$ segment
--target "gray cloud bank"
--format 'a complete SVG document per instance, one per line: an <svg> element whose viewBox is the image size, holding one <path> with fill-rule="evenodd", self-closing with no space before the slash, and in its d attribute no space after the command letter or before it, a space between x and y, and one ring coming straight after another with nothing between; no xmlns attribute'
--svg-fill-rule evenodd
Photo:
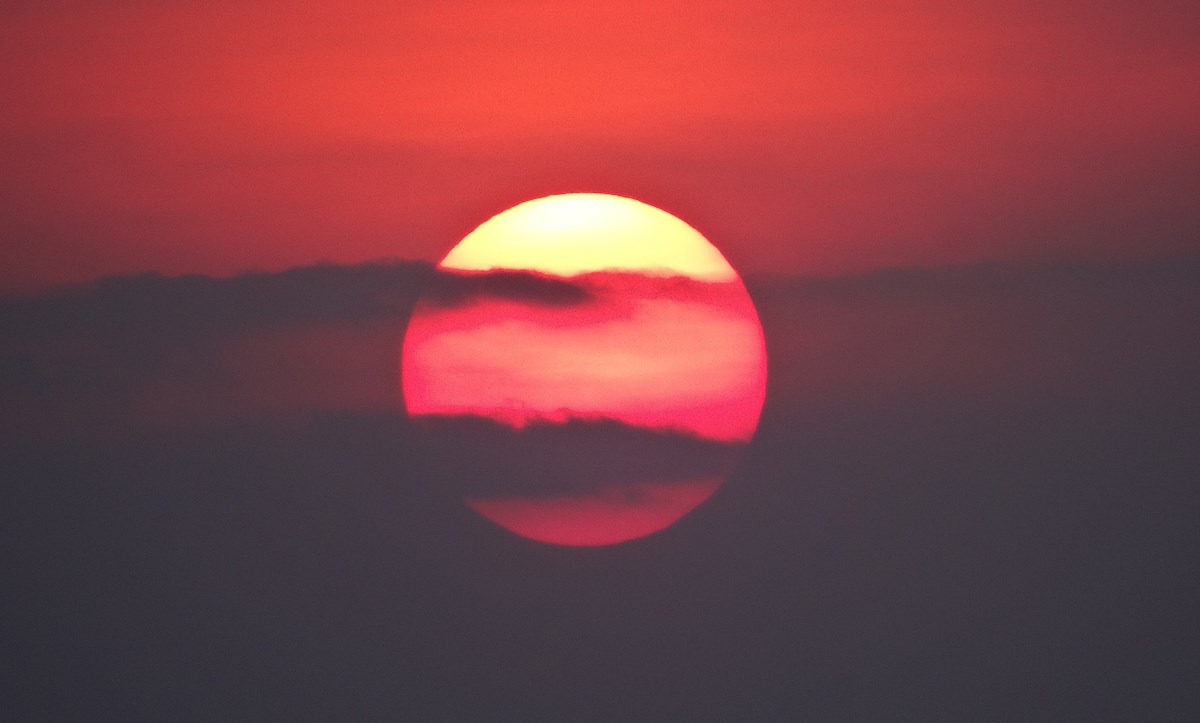
<svg viewBox="0 0 1200 723"><path fill-rule="evenodd" d="M435 305L454 306L478 297L504 298L548 305L567 305L587 302L589 292L567 281L520 271L461 273L438 271L426 262L381 262L350 266L325 265L293 269L277 273L251 273L224 279L201 276L168 277L156 274L110 278L34 296L0 298L0 334L25 338L43 338L72 333L88 334L134 332L172 336L233 331L326 322L353 323L376 318L402 316L410 311L418 295Z"/></svg>
<svg viewBox="0 0 1200 723"><path fill-rule="evenodd" d="M169 720L185 710L198 719L619 720L1194 720L1199 712L1192 682L1200 676L1199 487L1200 369L1200 266L1194 260L1151 265L995 266L891 272L843 279L749 279L767 334L772 377L760 430L715 498L661 534L611 548L566 551L515 538L462 507L445 467L400 408L395 365L406 316L420 289L399 282L421 267L316 268L282 275L304 284L275 279L112 281L73 295L0 303L5 382L0 386L0 542L6 710L16 720ZM488 428L480 444L517 471L520 445L555 444L561 428L536 429L539 440ZM245 302L246 311L215 320L235 289L277 283L295 303ZM145 292L103 302L114 286Z"/></svg>

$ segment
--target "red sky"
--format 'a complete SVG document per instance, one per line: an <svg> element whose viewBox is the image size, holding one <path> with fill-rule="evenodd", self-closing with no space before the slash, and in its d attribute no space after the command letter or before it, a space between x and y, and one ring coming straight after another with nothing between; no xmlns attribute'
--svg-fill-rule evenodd
<svg viewBox="0 0 1200 723"><path fill-rule="evenodd" d="M679 215L707 235L740 270L821 273L1002 258L1145 257L1195 250L1200 229L1200 12L1194 2L672 2L348 2L318 5L259 0L115 0L106 4L59 0L6 9L0 33L0 290L31 290L67 281L143 271L216 274L388 257L437 259L477 223L520 200L582 189L637 197Z"/></svg>

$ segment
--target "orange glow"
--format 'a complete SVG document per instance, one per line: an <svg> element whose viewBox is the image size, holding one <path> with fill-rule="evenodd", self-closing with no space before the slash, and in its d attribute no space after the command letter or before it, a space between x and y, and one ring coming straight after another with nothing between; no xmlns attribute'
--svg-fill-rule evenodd
<svg viewBox="0 0 1200 723"><path fill-rule="evenodd" d="M434 259L494 211L563 189L605 188L681 211L745 271L816 274L990 260L1149 258L1194 251L1198 237L1194 148L1200 133L1200 44L1194 42L1200 3L1051 3L804 3L756 0L386 2L349 0L335 7L278 0L9 3L0 32L5 61L0 67L0 233L5 234L0 290L33 290L68 281L148 271L226 275L327 262L354 263L386 257Z"/></svg>

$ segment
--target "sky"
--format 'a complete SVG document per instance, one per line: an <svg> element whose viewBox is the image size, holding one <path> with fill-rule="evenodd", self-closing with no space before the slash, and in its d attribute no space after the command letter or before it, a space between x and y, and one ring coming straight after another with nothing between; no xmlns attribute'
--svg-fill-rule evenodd
<svg viewBox="0 0 1200 723"><path fill-rule="evenodd" d="M1200 50L1200 14L1190 2L712 2L344 2L335 6L262 0L127 1L99 4L60 1L8 4L0 31L0 140L0 290L27 292L102 276L149 272L220 274L387 258L437 260L478 223L515 203L556 192L595 191L631 196L664 208L700 229L742 270L818 274L978 261L1169 257L1196 247Z"/></svg>
<svg viewBox="0 0 1200 723"><path fill-rule="evenodd" d="M0 20L0 589L0 717L17 720L600 720L979 720L1199 720L1200 449L1200 248L1200 12L1194 2L437 2L306 4L259 0L13 1ZM629 195L675 214L708 237L741 275L767 350L765 398L752 439L716 433L729 416L713 413L711 439L615 419L416 418L406 410L400 367L405 335L421 310L488 328L478 309L594 321L595 310L663 284L650 333L628 335L637 348L703 342L693 316L720 291L624 274L449 273L436 262L483 220L532 197L578 191ZM481 516L527 515L497 491L591 493L627 479L669 481L655 489L633 488L619 501L696 508L663 530L618 545L567 548L524 538ZM492 346L496 360L537 371L507 337ZM706 358L718 371L746 367L732 348Z"/></svg>

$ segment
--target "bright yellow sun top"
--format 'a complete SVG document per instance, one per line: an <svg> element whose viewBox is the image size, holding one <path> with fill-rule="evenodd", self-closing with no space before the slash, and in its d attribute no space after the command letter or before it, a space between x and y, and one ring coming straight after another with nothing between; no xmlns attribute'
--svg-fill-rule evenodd
<svg viewBox="0 0 1200 723"><path fill-rule="evenodd" d="M691 226L665 211L632 199L607 194L577 193L549 196L525 202L496 215L467 235L441 262L442 267L461 270L519 269L566 277L601 270L637 271L655 274L686 276L705 281L736 281L737 274L719 251Z"/></svg>

